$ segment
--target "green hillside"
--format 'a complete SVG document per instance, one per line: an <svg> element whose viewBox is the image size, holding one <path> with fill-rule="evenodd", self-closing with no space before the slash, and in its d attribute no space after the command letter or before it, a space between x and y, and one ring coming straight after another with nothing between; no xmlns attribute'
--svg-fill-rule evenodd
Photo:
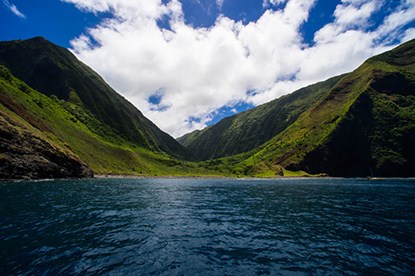
<svg viewBox="0 0 415 276"><path fill-rule="evenodd" d="M191 133L179 139L186 149L171 137L160 130L127 101L110 88L96 73L79 61L68 51L39 37L25 41L0 42L0 178L31 178L86 177L98 174L108 174L144 176L226 176L239 177L252 176L263 177L316 175L347 176L413 176L415 164L415 39L393 50L368 60L353 72L312 85L243 113L227 118L204 130ZM183 160L192 158L190 152L204 162L189 162Z"/></svg>
<svg viewBox="0 0 415 276"><path fill-rule="evenodd" d="M224 119L214 125L200 131L195 131L177 139L181 144L185 146L197 157L202 160L213 159L245 152L249 151L263 144L285 129L298 119L299 116L318 101L325 97L340 78L339 76L301 89L291 94L284 96L255 108Z"/></svg>
<svg viewBox="0 0 415 276"><path fill-rule="evenodd" d="M215 161L217 168L231 170L235 173L254 175L282 175L285 169L316 174L324 173L334 176L413 176L415 163L415 39L391 51L370 59L353 72L341 78L323 99L321 99L300 115L296 121L267 142L250 152Z"/></svg>
<svg viewBox="0 0 415 276"><path fill-rule="evenodd" d="M182 161L163 153L155 152L133 143L117 134L107 125L101 122L77 101L67 101L61 100L54 96L49 97L31 88L22 81L14 77L6 67L0 65L0 178L44 178L67 177L87 177L93 174L119 174L142 176L165 176L212 175L216 174L197 164Z"/></svg>
<svg viewBox="0 0 415 276"><path fill-rule="evenodd" d="M48 96L55 96L59 99L68 102L74 102L81 106L97 120L111 128L111 132L123 137L128 141L155 152L164 152L176 157L185 158L190 158L189 153L169 135L163 132L130 103L117 93L95 72L76 58L71 52L40 37L32 38L34 39L0 42L0 63L9 69L13 75L27 83L31 87Z"/></svg>
<svg viewBox="0 0 415 276"><path fill-rule="evenodd" d="M308 153L302 161L288 166L290 168L301 168L311 172L323 171L331 175L360 176L370 175L381 176L413 176L415 165L415 41L411 41L389 52L370 59L353 74L361 73L365 77L360 77L363 87L356 91L357 99L353 102L348 111L328 139L314 150Z"/></svg>
<svg viewBox="0 0 415 276"><path fill-rule="evenodd" d="M36 110L46 103L41 95L34 95L38 92L32 90L22 82L14 78L6 68L0 65L0 178L44 178L67 177L88 177L92 176L92 172L82 160L62 141L58 140L55 136L51 135L49 126L45 124L42 119L22 105Z"/></svg>

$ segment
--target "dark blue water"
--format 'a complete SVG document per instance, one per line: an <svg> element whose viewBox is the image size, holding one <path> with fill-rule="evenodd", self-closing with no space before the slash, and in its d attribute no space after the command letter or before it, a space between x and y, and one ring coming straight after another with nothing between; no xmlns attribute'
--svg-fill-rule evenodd
<svg viewBox="0 0 415 276"><path fill-rule="evenodd" d="M265 180L147 179L97 179L95 180L0 183L0 274L50 274L124 274L189 275L318 274L415 274L415 180L368 181L364 179L297 179Z"/></svg>

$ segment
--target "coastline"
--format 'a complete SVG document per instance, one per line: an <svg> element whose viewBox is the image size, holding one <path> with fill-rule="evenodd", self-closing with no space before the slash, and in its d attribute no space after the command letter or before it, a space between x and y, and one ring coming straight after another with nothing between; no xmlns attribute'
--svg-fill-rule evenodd
<svg viewBox="0 0 415 276"><path fill-rule="evenodd" d="M78 178L75 177L71 178L32 178L13 178L5 179L7 178L0 179L0 182L45 182L49 181L70 180L78 180L111 179L199 179L238 180L250 180L254 181L259 180L278 180L301 179L365 179L368 181L380 181L397 179L398 180L415 180L415 176L407 177L359 177L361 176L352 177L330 176L325 174L317 175L293 176L281 176L269 177L247 176L236 177L228 176L206 175L193 175L184 176L164 175L157 176L147 175L146 176L140 175L97 174L92 177Z"/></svg>

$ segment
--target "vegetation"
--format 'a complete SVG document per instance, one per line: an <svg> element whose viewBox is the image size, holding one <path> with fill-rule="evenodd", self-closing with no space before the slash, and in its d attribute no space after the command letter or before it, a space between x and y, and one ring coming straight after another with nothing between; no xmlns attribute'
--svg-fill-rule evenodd
<svg viewBox="0 0 415 276"><path fill-rule="evenodd" d="M415 41L411 41L393 50L370 59L352 73L309 87L306 94L301 94L301 90L239 115L234 116L204 130L182 137L179 141L191 148L196 144L200 148L205 148L203 144L228 138L240 143L245 139L243 130L248 129L255 123L259 127L259 137L263 137L261 131L271 125L262 115L267 108L275 107L271 114L287 114L281 111L290 106L297 106L300 110L294 120L280 129L276 134L261 145L251 150L236 156L220 159L218 169L225 167L237 174L270 176L275 175L293 175L284 169L303 171L313 174L326 174L334 176L413 176L415 150L414 146L415 132L414 126L415 114L414 98L415 92ZM287 116L282 115L281 119L277 117L273 126L282 125ZM304 100L303 105L294 105ZM310 97L317 99L311 102ZM216 144L227 144L223 141ZM285 98L289 102L282 102ZM229 138L228 133L234 135ZM200 158L207 158L203 154ZM300 98L293 97L298 94Z"/></svg>
<svg viewBox="0 0 415 276"><path fill-rule="evenodd" d="M31 87L48 96L54 96L61 100L67 101L83 107L87 113L94 116L96 120L108 126L107 129L101 131L107 131L109 126L112 131L130 142L152 151L163 152L176 157L187 159L192 158L187 150L178 143L170 136L159 129L131 104L116 92L96 73L90 68L78 60L71 52L40 37L27 40L0 42L0 63L9 69L13 75L27 83Z"/></svg>
<svg viewBox="0 0 415 276"><path fill-rule="evenodd" d="M323 175L340 176L412 176L415 163L415 39L387 53L371 58L354 71L305 88L243 113L227 118L209 128L186 135L179 140L189 151L161 131L128 102L111 89L98 75L67 51L40 38L25 41L0 42L0 64L0 86L0 178L25 177L35 178L46 177L84 177L93 174L108 174L146 176L280 177L317 176ZM188 151L193 152L201 162L184 161L192 158Z"/></svg>
<svg viewBox="0 0 415 276"><path fill-rule="evenodd" d="M45 148L55 148L64 153L86 163L92 169L95 174L120 174L141 176L174 176L221 175L216 172L209 170L201 165L179 160L164 153L150 150L129 141L116 133L107 125L101 122L86 109L75 102L61 100L53 96L49 97L29 87L22 81L14 77L6 67L0 65L0 122L10 122L7 126L17 133L24 131L29 135L45 143ZM30 144L13 145L22 148L21 152L14 153L14 159L7 163L8 167L2 167L0 177L14 176L11 167L16 165L15 159L20 156L20 160L27 159L30 148ZM0 157L4 162L12 150L6 148ZM29 177L45 177L45 175L33 173ZM1 131L0 138L7 140L6 133ZM59 176L60 175L51 173L49 177ZM17 174L13 177L21 177L25 175ZM33 166L30 164L22 164L22 166ZM67 174L63 176L80 176ZM4 130L5 125L1 124Z"/></svg>
<svg viewBox="0 0 415 276"><path fill-rule="evenodd" d="M212 159L242 153L256 148L262 144L268 141L281 132L297 120L300 115L328 94L330 90L337 82L342 77L338 76L325 81L301 89L291 94L284 96L255 108L224 119L216 124L201 131L195 131L177 139L181 144L185 146L198 158L202 160Z"/></svg>

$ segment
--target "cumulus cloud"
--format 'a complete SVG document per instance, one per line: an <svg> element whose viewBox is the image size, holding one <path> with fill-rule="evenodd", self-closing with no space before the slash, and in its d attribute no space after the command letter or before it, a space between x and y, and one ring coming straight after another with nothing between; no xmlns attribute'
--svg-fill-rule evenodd
<svg viewBox="0 0 415 276"><path fill-rule="evenodd" d="M315 33L313 45L304 43L301 27L307 20L316 0L267 0L262 3L274 4L286 2L285 8L275 11L267 8L257 21L246 24L235 21L223 15L219 16L214 25L208 28L196 28L185 23L182 7L178 0L165 1L157 0L63 0L74 4L80 9L92 13L110 12L113 16L71 41L72 49L79 58L100 73L114 88L128 99L161 128L176 137L195 129L204 128L222 106L232 107L242 102L258 105L307 85L353 69L368 57L393 47L387 37L393 37L394 42L415 36L413 29L401 32L403 26L414 20L414 0L403 1L398 8L390 12L375 30L370 30L370 17L382 8L383 1L344 0L335 9L333 22L328 23ZM224 1L216 1L221 5ZM157 99L156 103L150 99Z"/></svg>
<svg viewBox="0 0 415 276"><path fill-rule="evenodd" d="M18 9L15 5L11 3L7 0L2 0L4 5L9 9L12 13L21 18L26 18L26 16L18 10Z"/></svg>
<svg viewBox="0 0 415 276"><path fill-rule="evenodd" d="M347 26L360 26L366 23L374 11L379 7L379 3L376 1L370 1L360 6L355 6L354 4L338 5L336 9L334 14L339 24Z"/></svg>

